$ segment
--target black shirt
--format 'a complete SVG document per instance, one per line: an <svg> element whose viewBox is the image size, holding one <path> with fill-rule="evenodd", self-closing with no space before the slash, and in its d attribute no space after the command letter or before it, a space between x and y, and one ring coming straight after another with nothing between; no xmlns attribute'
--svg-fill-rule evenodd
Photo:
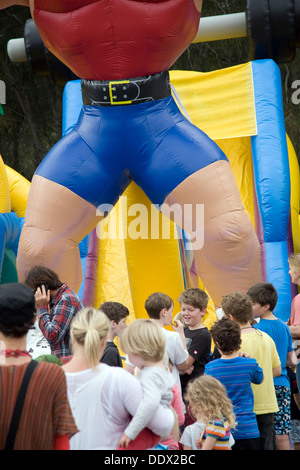
<svg viewBox="0 0 300 470"><path fill-rule="evenodd" d="M103 356L99 362L104 363L110 366L123 367L122 361L121 358L119 351L117 347L113 341L107 341Z"/></svg>
<svg viewBox="0 0 300 470"><path fill-rule="evenodd" d="M205 327L193 330L191 330L187 327L185 327L184 330L188 352L195 360L194 365L193 363L194 368L192 374L186 374L180 375L181 384L182 388L182 393L184 394L188 382L203 374L204 372L205 365L209 362L209 358L211 350L211 337L209 332L207 328Z"/></svg>

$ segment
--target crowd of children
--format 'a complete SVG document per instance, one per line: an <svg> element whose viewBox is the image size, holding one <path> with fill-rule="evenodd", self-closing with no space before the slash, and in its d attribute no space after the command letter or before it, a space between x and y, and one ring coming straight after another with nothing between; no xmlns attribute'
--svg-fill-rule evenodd
<svg viewBox="0 0 300 470"><path fill-rule="evenodd" d="M172 411L176 417L171 435L160 438L160 443L172 450L226 449L237 450L286 450L299 448L300 432L298 389L296 377L297 360L294 349L297 320L295 320L298 298L293 301L294 314L292 318L294 329L274 315L277 299L277 292L273 285L266 282L251 286L247 293L237 292L223 296L221 313L209 331L203 323L209 298L205 291L199 288L188 288L178 298L181 312L173 317L174 302L166 293L157 292L152 294L145 300L145 307L149 320L137 320L125 328L121 327L119 331L121 349L126 355L125 368L137 376L141 383L144 397L139 412L133 419L120 440L119 448L130 448L130 443L147 424L155 413L161 413L161 407ZM296 254L289 259L291 279L294 283L300 282L300 265L295 267L295 261L300 259ZM148 341L155 336L161 346L156 345L157 356L152 358L154 343L147 349ZM138 420L137 431L131 432ZM116 319L113 327L119 327ZM177 400L175 407L175 389ZM149 333L150 324L153 332Z"/></svg>
<svg viewBox="0 0 300 470"><path fill-rule="evenodd" d="M172 450L300 450L300 424L299 371L297 356L300 340L300 293L294 298L289 323L285 323L274 314L277 301L277 291L271 283L261 282L249 288L247 293L235 292L223 296L221 308L213 325L208 329L203 322L209 299L205 291L197 287L188 288L179 296L180 312L174 316L174 302L166 293L154 292L145 301L145 311L149 317L126 323L129 312L128 308L118 302L111 301L101 304L99 309L89 308L81 310L72 320L71 329L72 354L62 365L66 378L69 403L79 432L70 439L70 449L111 449L130 450L160 448ZM289 258L291 282L300 285L300 255L294 254Z"/></svg>

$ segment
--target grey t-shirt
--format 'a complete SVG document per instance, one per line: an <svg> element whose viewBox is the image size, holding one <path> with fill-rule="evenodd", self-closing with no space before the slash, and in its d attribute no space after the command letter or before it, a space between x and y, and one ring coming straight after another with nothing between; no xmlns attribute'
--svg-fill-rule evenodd
<svg viewBox="0 0 300 470"><path fill-rule="evenodd" d="M201 436L203 432L205 427L204 424L199 422L196 422L191 425L187 426L184 430L182 435L180 439L180 443L187 446L191 448L191 450L199 450L196 446L196 440L198 440Z"/></svg>

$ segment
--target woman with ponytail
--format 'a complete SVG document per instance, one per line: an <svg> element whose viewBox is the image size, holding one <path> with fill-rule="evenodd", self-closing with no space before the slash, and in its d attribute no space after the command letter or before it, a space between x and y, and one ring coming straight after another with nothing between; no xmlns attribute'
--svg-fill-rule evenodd
<svg viewBox="0 0 300 470"><path fill-rule="evenodd" d="M79 432L70 441L70 450L116 449L120 439L132 416L134 416L142 398L141 386L136 377L121 368L112 367L100 362L110 329L110 322L107 316L101 311L88 307L80 311L73 319L71 325L71 338L73 353L72 359L63 366L66 375L69 401ZM139 450L147 449L153 445L153 434L146 429L139 440L140 446ZM154 434L162 435L165 430L161 419L157 419L149 424L149 428Z"/></svg>

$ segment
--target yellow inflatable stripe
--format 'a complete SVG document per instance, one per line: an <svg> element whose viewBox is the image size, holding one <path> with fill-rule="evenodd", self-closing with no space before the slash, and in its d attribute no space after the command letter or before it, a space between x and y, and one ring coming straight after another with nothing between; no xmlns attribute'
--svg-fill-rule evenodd
<svg viewBox="0 0 300 470"><path fill-rule="evenodd" d="M153 209L149 200L142 191L135 183L131 183L107 218L101 224L103 232L100 241L97 280L98 289L96 302L98 306L104 301L111 300L120 302L127 306L131 314L129 322L137 318L148 318L144 306L147 296L156 291L166 292L174 301L175 307L174 311L178 312L180 307L177 302L177 298L184 288L184 280L178 241L174 236L167 240L159 239L151 239L150 224L148 224L149 232L149 239L133 239L129 234L132 227L138 231L147 227L147 222L138 211L130 216L128 209L138 202L149 217ZM111 235L118 234L121 226L121 231L124 223L124 232L120 239L106 236L107 230L112 230ZM158 212L159 226L161 231L164 216ZM168 220L171 235L176 230L173 223Z"/></svg>
<svg viewBox="0 0 300 470"><path fill-rule="evenodd" d="M5 165L1 156L0 154L0 213L6 213L11 211L11 202L9 186Z"/></svg>
<svg viewBox="0 0 300 470"><path fill-rule="evenodd" d="M175 71L170 71L170 79L179 97L181 103L193 123L199 127L213 139L220 139L249 136L257 134L256 116L251 63L247 63L211 72Z"/></svg>
<svg viewBox="0 0 300 470"><path fill-rule="evenodd" d="M28 197L30 186L30 182L24 177L16 171L5 164L6 173L8 180L11 202L11 210L15 212L19 217L25 217L26 210Z"/></svg>
<svg viewBox="0 0 300 470"><path fill-rule="evenodd" d="M291 193L290 197L291 215L291 223L292 235L294 247L294 252L300 252L300 221L299 217L300 209L300 180L299 165L296 153L292 144L288 136L287 135L288 152L289 156L290 174Z"/></svg>

